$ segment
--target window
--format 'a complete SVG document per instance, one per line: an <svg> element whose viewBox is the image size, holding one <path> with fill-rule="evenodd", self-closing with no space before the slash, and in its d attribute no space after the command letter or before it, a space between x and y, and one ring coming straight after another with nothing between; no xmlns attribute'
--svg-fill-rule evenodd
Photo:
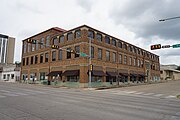
<svg viewBox="0 0 180 120"><path fill-rule="evenodd" d="M128 44L124 43L124 49L127 50L127 45Z"/></svg>
<svg viewBox="0 0 180 120"><path fill-rule="evenodd" d="M57 37L53 39L53 43L54 45L58 45L59 41Z"/></svg>
<svg viewBox="0 0 180 120"><path fill-rule="evenodd" d="M67 76L67 81L70 82L79 82L79 76Z"/></svg>
<svg viewBox="0 0 180 120"><path fill-rule="evenodd" d="M127 64L127 57L128 56L124 55L124 64Z"/></svg>
<svg viewBox="0 0 180 120"><path fill-rule="evenodd" d="M26 47L27 43L24 42L24 45L23 52L26 53Z"/></svg>
<svg viewBox="0 0 180 120"><path fill-rule="evenodd" d="M22 62L23 60L23 66L25 66L25 58L23 58Z"/></svg>
<svg viewBox="0 0 180 120"><path fill-rule="evenodd" d="M43 63L43 54L40 54L40 63Z"/></svg>
<svg viewBox="0 0 180 120"><path fill-rule="evenodd" d="M47 48L50 44L50 36L47 36L46 39L46 46Z"/></svg>
<svg viewBox="0 0 180 120"><path fill-rule="evenodd" d="M140 60L138 58L138 67L140 67Z"/></svg>
<svg viewBox="0 0 180 120"><path fill-rule="evenodd" d="M113 62L116 62L116 54L117 53L113 52Z"/></svg>
<svg viewBox="0 0 180 120"><path fill-rule="evenodd" d="M29 58L27 56L26 61L26 65L29 65Z"/></svg>
<svg viewBox="0 0 180 120"><path fill-rule="evenodd" d="M122 42L118 42L118 47L121 48L122 48Z"/></svg>
<svg viewBox="0 0 180 120"><path fill-rule="evenodd" d="M35 64L39 63L38 62L38 55L35 55Z"/></svg>
<svg viewBox="0 0 180 120"><path fill-rule="evenodd" d="M58 59L61 60L62 60L62 49L59 49L59 54Z"/></svg>
<svg viewBox="0 0 180 120"><path fill-rule="evenodd" d="M132 65L132 57L130 57L129 60L129 65Z"/></svg>
<svg viewBox="0 0 180 120"><path fill-rule="evenodd" d="M75 30L75 38L80 38L81 36L81 30L77 30L76 32Z"/></svg>
<svg viewBox="0 0 180 120"><path fill-rule="evenodd" d="M31 56L31 64L33 64L34 60L34 56Z"/></svg>
<svg viewBox="0 0 180 120"><path fill-rule="evenodd" d="M56 61L56 51L53 51L52 54L52 61Z"/></svg>
<svg viewBox="0 0 180 120"><path fill-rule="evenodd" d="M6 79L6 74L4 74L3 77L3 79Z"/></svg>
<svg viewBox="0 0 180 120"><path fill-rule="evenodd" d="M122 64L122 54L119 54L119 63Z"/></svg>
<svg viewBox="0 0 180 120"><path fill-rule="evenodd" d="M102 42L102 35L98 33L97 32L96 37L97 41Z"/></svg>
<svg viewBox="0 0 180 120"><path fill-rule="evenodd" d="M143 61L141 61L141 67L143 67Z"/></svg>
<svg viewBox="0 0 180 120"><path fill-rule="evenodd" d="M31 51L34 51L35 49L35 44L32 44L32 48Z"/></svg>
<svg viewBox="0 0 180 120"><path fill-rule="evenodd" d="M136 58L134 58L134 66L136 66Z"/></svg>
<svg viewBox="0 0 180 120"><path fill-rule="evenodd" d="M30 52L31 48L31 44L29 42L28 44L28 52Z"/></svg>
<svg viewBox="0 0 180 120"><path fill-rule="evenodd" d="M102 59L102 49L98 48L98 59Z"/></svg>
<svg viewBox="0 0 180 120"><path fill-rule="evenodd" d="M46 76L45 78L46 73L44 72L40 72L40 80L45 80Z"/></svg>
<svg viewBox="0 0 180 120"><path fill-rule="evenodd" d="M36 50L40 49L39 48L39 44L37 42L36 44Z"/></svg>
<svg viewBox="0 0 180 120"><path fill-rule="evenodd" d="M70 53L71 48L67 48L67 59L70 59L71 57L71 51Z"/></svg>
<svg viewBox="0 0 180 120"><path fill-rule="evenodd" d="M140 56L140 49L138 49L138 53Z"/></svg>
<svg viewBox="0 0 180 120"><path fill-rule="evenodd" d="M80 46L75 46L75 51L78 53L80 53ZM75 58L79 57L80 55L79 54L75 54Z"/></svg>
<svg viewBox="0 0 180 120"><path fill-rule="evenodd" d="M41 48L44 48L44 38L41 38Z"/></svg>
<svg viewBox="0 0 180 120"><path fill-rule="evenodd" d="M60 36L60 43L63 43L64 41L64 35Z"/></svg>
<svg viewBox="0 0 180 120"><path fill-rule="evenodd" d="M89 30L88 33L88 38L94 39L94 31Z"/></svg>
<svg viewBox="0 0 180 120"><path fill-rule="evenodd" d="M137 51L135 47L134 48L134 53L137 53Z"/></svg>
<svg viewBox="0 0 180 120"><path fill-rule="evenodd" d="M112 39L112 45L115 46L116 46L116 40L114 39Z"/></svg>
<svg viewBox="0 0 180 120"><path fill-rule="evenodd" d="M163 71L160 71L160 74L163 74Z"/></svg>
<svg viewBox="0 0 180 120"><path fill-rule="evenodd" d="M69 41L73 40L73 33L71 32L72 33L68 33L67 36L67 40Z"/></svg>
<svg viewBox="0 0 180 120"><path fill-rule="evenodd" d="M95 47L91 46L91 58L94 58L94 48Z"/></svg>
<svg viewBox="0 0 180 120"><path fill-rule="evenodd" d="M45 53L45 62L48 62L49 56L49 54L47 53Z"/></svg>
<svg viewBox="0 0 180 120"><path fill-rule="evenodd" d="M105 43L110 44L110 37L106 36L105 37Z"/></svg>
<svg viewBox="0 0 180 120"><path fill-rule="evenodd" d="M106 61L110 61L110 51L107 51L106 49Z"/></svg>
<svg viewBox="0 0 180 120"><path fill-rule="evenodd" d="M132 52L133 52L132 47L133 46L129 46L129 51Z"/></svg>
<svg viewBox="0 0 180 120"><path fill-rule="evenodd" d="M11 79L14 79L14 74L11 74Z"/></svg>

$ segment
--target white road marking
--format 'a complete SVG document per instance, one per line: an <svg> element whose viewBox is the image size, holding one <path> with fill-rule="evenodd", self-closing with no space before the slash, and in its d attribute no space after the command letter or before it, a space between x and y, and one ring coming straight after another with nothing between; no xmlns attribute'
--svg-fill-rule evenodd
<svg viewBox="0 0 180 120"><path fill-rule="evenodd" d="M165 98L176 98L176 96L168 95L170 96L166 96Z"/></svg>
<svg viewBox="0 0 180 120"><path fill-rule="evenodd" d="M163 94L156 94L153 96L159 97L165 95Z"/></svg>
<svg viewBox="0 0 180 120"><path fill-rule="evenodd" d="M1 98L7 97L5 96L0 95L0 99Z"/></svg>
<svg viewBox="0 0 180 120"><path fill-rule="evenodd" d="M2 93L3 95L8 96L20 96L15 94L10 93Z"/></svg>
<svg viewBox="0 0 180 120"><path fill-rule="evenodd" d="M139 95L141 94L144 94L144 92L136 92L138 93L133 93Z"/></svg>
<svg viewBox="0 0 180 120"><path fill-rule="evenodd" d="M126 93L132 94L133 93L138 92L136 91L123 91Z"/></svg>
<svg viewBox="0 0 180 120"><path fill-rule="evenodd" d="M145 95L152 95L156 93L144 93L146 94L142 94Z"/></svg>

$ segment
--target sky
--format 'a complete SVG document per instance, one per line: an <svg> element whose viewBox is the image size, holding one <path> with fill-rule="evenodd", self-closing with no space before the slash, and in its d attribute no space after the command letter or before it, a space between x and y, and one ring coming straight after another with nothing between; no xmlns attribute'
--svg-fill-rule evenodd
<svg viewBox="0 0 180 120"><path fill-rule="evenodd" d="M3 34L14 37L16 38L15 53L15 61L21 61L22 45L22 40L23 40L38 33L53 27L59 27L68 30L85 24L113 36L135 45L156 54L160 56L160 64L173 64L180 65L180 48L170 48L155 50L150 50L150 45L157 44L165 45L169 45L180 44L180 19L168 20L169 21L159 22L160 18L161 19L180 16L180 6L180 0L49 0L0 0L1 5L0 12L0 34Z"/></svg>

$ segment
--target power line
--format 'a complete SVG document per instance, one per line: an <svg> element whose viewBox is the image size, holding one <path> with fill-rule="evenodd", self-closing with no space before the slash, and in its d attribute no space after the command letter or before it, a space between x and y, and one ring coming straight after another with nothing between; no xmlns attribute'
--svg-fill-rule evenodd
<svg viewBox="0 0 180 120"><path fill-rule="evenodd" d="M173 19L177 19L180 18L180 16L176 16L178 17L174 17L163 19L158 20L160 21L160 22Z"/></svg>

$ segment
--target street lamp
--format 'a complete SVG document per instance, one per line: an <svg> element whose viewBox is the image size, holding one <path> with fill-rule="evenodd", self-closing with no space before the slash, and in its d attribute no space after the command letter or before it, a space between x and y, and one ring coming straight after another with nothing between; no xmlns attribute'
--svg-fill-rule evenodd
<svg viewBox="0 0 180 120"><path fill-rule="evenodd" d="M164 19L160 19L159 22L162 22L168 20L176 19L180 18L180 16L176 17L173 17Z"/></svg>

